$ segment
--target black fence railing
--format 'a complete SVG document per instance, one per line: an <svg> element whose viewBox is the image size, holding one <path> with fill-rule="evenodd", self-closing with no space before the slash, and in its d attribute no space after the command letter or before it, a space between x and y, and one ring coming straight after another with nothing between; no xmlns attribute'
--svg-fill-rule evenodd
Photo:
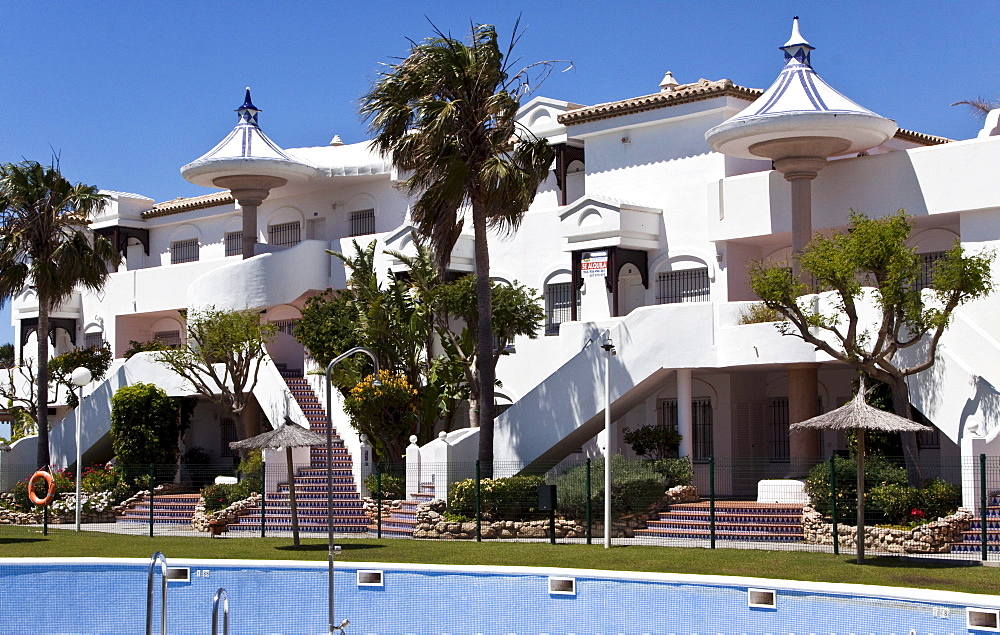
<svg viewBox="0 0 1000 635"><path fill-rule="evenodd" d="M767 459L711 459L692 463L685 459L639 460L612 456L610 494L606 500L604 459L577 456L550 466L469 462L402 464L364 466L357 477L349 466L335 465L329 492L325 464L293 465L297 522L302 537L326 537L329 509L333 510L334 532L339 536L472 540L600 542L608 531L615 544L787 549L853 553L856 547L858 511L857 464L849 455L815 461L807 473L790 475L793 463L775 463ZM208 465L98 466L85 468L81 482L81 523L83 530L154 535L284 536L293 528L288 465L266 463L242 473L229 463ZM919 474L909 474L903 461L870 456L866 461L864 515L866 550L871 555L907 555L984 560L1000 556L1000 456L923 462ZM52 497L47 477L37 476L29 494L27 480L32 467L0 465L0 537L75 524L76 474L66 469L50 469ZM910 478L919 478L919 487L910 487Z"/></svg>

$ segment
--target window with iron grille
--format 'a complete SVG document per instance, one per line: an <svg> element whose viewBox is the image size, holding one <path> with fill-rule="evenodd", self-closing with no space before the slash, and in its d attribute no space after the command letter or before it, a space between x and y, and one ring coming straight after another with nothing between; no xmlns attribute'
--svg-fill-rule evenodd
<svg viewBox="0 0 1000 635"><path fill-rule="evenodd" d="M928 253L918 254L921 270L915 282L916 290L920 290L931 287L933 270L937 262L941 260L945 256L946 252L930 252Z"/></svg>
<svg viewBox="0 0 1000 635"><path fill-rule="evenodd" d="M181 347L181 341L180 332L176 330L172 331L162 331L154 333L154 341L174 349Z"/></svg>
<svg viewBox="0 0 1000 635"><path fill-rule="evenodd" d="M239 454L238 450L230 448L229 443L238 440L235 422L234 419L226 417L220 420L221 442L221 457L233 457Z"/></svg>
<svg viewBox="0 0 1000 635"><path fill-rule="evenodd" d="M709 398L692 399L692 459L697 461L707 460L713 456L713 414L711 402ZM658 424L678 431L678 411L676 399L660 399L658 406Z"/></svg>
<svg viewBox="0 0 1000 635"><path fill-rule="evenodd" d="M89 333L85 334L85 341L84 343L86 348L95 347L100 347L104 344L103 335L102 331L95 333Z"/></svg>
<svg viewBox="0 0 1000 635"><path fill-rule="evenodd" d="M790 456L789 439L789 403L787 397L778 397L771 400L771 461L788 461Z"/></svg>
<svg viewBox="0 0 1000 635"><path fill-rule="evenodd" d="M291 336L294 335L294 329L299 319L287 319L285 320L276 320L271 323L276 325L277 331Z"/></svg>
<svg viewBox="0 0 1000 635"><path fill-rule="evenodd" d="M659 304L695 302L708 302L710 298L708 268L692 269L660 273L658 277L658 294L657 299Z"/></svg>
<svg viewBox="0 0 1000 635"><path fill-rule="evenodd" d="M225 245L225 256L238 256L242 255L243 245L242 247L243 231L236 231L234 232L227 232L224 237Z"/></svg>
<svg viewBox="0 0 1000 635"><path fill-rule="evenodd" d="M368 209L359 211L351 212L350 217L350 236L361 236L375 233L375 213L374 209Z"/></svg>
<svg viewBox="0 0 1000 635"><path fill-rule="evenodd" d="M199 242L197 238L186 240L171 242L171 264L178 264L190 262L194 262L199 260Z"/></svg>
<svg viewBox="0 0 1000 635"><path fill-rule="evenodd" d="M545 335L558 335L560 330L560 323L571 321L573 297L572 282L547 284L545 290L545 304L546 312ZM575 300L578 311L580 306L580 294L578 290Z"/></svg>
<svg viewBox="0 0 1000 635"><path fill-rule="evenodd" d="M293 246L297 244L301 241L301 227L298 221L284 223L268 226L268 243L275 246Z"/></svg>

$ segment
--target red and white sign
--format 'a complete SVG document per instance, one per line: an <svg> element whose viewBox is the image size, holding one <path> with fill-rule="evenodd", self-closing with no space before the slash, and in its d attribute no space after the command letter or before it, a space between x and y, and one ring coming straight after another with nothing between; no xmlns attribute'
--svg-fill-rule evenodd
<svg viewBox="0 0 1000 635"><path fill-rule="evenodd" d="M607 275L608 269L608 256L607 252L591 252L584 253L581 259L581 275L585 278L603 277Z"/></svg>

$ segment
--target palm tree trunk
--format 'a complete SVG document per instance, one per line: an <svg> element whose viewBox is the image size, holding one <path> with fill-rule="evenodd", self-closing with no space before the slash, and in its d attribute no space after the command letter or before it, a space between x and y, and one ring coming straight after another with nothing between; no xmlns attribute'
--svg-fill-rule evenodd
<svg viewBox="0 0 1000 635"><path fill-rule="evenodd" d="M479 430L479 458L482 477L492 479L493 469L494 441L493 437L494 429L493 413L494 409L494 383L492 317L492 304L486 217L486 211L481 203L473 200L472 207L477 283L476 287L478 316L477 333L477 368L479 392L478 416Z"/></svg>
<svg viewBox="0 0 1000 635"><path fill-rule="evenodd" d="M923 480L922 470L919 461L919 450L915 432L901 432L901 438L909 487L920 487ZM894 379L890 385L892 394L893 408L896 414L912 421L912 410L908 394L908 387L904 378L900 377Z"/></svg>
<svg viewBox="0 0 1000 635"><path fill-rule="evenodd" d="M37 331L37 351L36 420L38 431L38 442L36 454L36 467L40 469L48 465L50 461L49 444L48 411L48 355L49 308L44 298L39 296L39 309Z"/></svg>

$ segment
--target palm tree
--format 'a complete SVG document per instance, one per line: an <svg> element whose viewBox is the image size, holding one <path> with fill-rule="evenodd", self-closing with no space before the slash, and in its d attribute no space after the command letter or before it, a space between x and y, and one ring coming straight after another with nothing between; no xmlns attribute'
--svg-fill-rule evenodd
<svg viewBox="0 0 1000 635"><path fill-rule="evenodd" d="M96 291L101 289L108 275L108 264L118 262L119 256L113 245L103 237L89 235L84 230L92 214L99 213L108 199L94 187L80 183L72 184L62 176L57 166L46 167L34 161L0 165L0 262L0 305L29 286L34 289L38 298L36 420L38 427L37 466L41 467L49 464L48 423L48 337L50 312L67 299L78 285Z"/></svg>
<svg viewBox="0 0 1000 635"><path fill-rule="evenodd" d="M973 99L960 101L950 105L954 106L963 105L969 109L973 116L983 121L991 110L1000 108L1000 100L995 101L991 101L981 97L977 97Z"/></svg>
<svg viewBox="0 0 1000 635"><path fill-rule="evenodd" d="M463 227L465 217L471 212L477 273L478 335L476 354L477 379L470 406L472 424L480 427L479 457L487 474L492 473L493 441L494 385L491 294L487 229L508 233L515 232L553 161L554 152L545 140L538 139L516 124L520 97L529 89L529 69L552 67L547 61L512 74L508 64L518 29L504 52L498 45L496 30L492 25L473 26L468 44L437 31L433 37L412 45L408 56L379 75L370 91L363 97L361 113L369 121L375 149L390 157L396 167L411 174L405 184L410 193L418 196L411 213L419 234L427 238L435 253L438 267L444 269Z"/></svg>

